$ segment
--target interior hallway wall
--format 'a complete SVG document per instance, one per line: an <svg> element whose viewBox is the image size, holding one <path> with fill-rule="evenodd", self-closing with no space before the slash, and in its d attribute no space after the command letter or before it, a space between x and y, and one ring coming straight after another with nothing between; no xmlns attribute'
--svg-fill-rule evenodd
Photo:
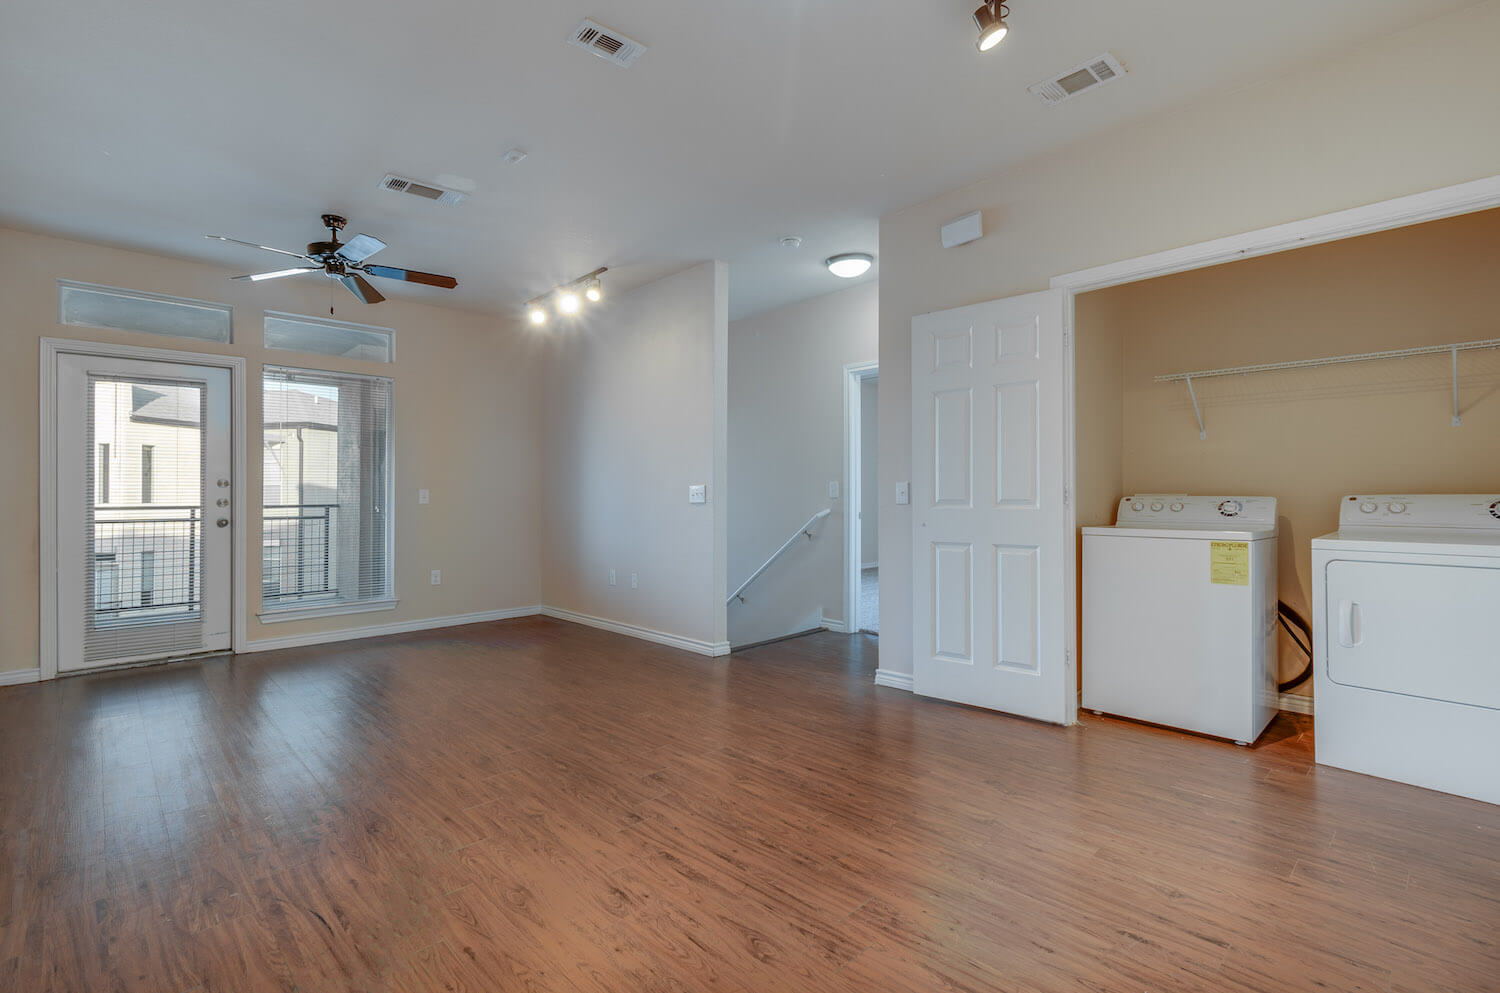
<svg viewBox="0 0 1500 993"><path fill-rule="evenodd" d="M559 323L547 334L548 358L544 395L542 591L547 606L687 640L699 651L727 652L725 620L727 365L727 265L711 261L627 292L609 295L606 304L572 325ZM707 484L707 503L689 504L690 485ZM630 574L639 576L639 588L631 589ZM609 570L616 571L617 585L609 586Z"/></svg>
<svg viewBox="0 0 1500 993"><path fill-rule="evenodd" d="M843 559L846 493L831 501L826 487L835 480L843 486L844 366L874 360L877 351L878 283L868 283L732 322L729 335L729 590L737 587L818 510L832 508L814 539L796 542L746 593L746 602L730 604L728 619L731 644L749 644L818 627L824 615L843 622Z"/></svg>
<svg viewBox="0 0 1500 993"><path fill-rule="evenodd" d="M1500 128L1494 127L1500 64L1494 57L1494 39L1500 36L1500 0L1488 0L1348 52L1238 90L1205 95L1183 106L1004 169L987 179L888 215L881 221L880 368L881 491L911 478L911 320L918 315L1045 288L1059 274L1500 173ZM911 672L912 508L881 505L882 669ZM966 247L944 251L936 238L941 223L981 208L988 236Z"/></svg>
<svg viewBox="0 0 1500 993"><path fill-rule="evenodd" d="M1154 383L1158 374L1459 342L1500 337L1500 213L1497 209L1101 290L1080 297L1076 323L1081 342L1108 336L1123 342L1121 381L1116 385L1123 436L1123 474L1115 498L1137 491L1246 494L1278 497L1281 529L1279 575L1280 596L1311 620L1311 538L1337 529L1341 498L1356 493L1500 492L1500 352L1477 351L1460 354L1462 427L1452 427L1451 359L1449 354L1196 381L1207 430L1204 442L1183 385ZM1080 494L1086 462L1105 462L1112 439L1092 438L1087 450L1080 431ZM1283 636L1281 650L1283 679L1299 672L1306 658ZM1311 680L1297 692L1312 693Z"/></svg>
<svg viewBox="0 0 1500 993"><path fill-rule="evenodd" d="M538 352L510 320L433 305L441 291L395 295L380 305L364 306L330 280L306 277L254 284L229 279L259 262L254 251L231 267L177 259L0 227L0 299L4 299L5 321L0 333L0 460L8 469L0 484L0 505L6 510L9 536L0 572L0 602L6 605L0 632L0 672L36 668L39 660L39 340L50 337L239 356L247 359L247 506L238 510L246 519L249 560L236 568L235 579L249 590L248 638L252 641L536 605L538 597ZM394 378L395 489L393 498L397 608L387 611L268 624L258 621L262 483L260 378L263 363L360 373ZM232 304L234 342L227 344L58 324L58 278ZM332 302L338 319L394 328L396 362L387 364L267 349L262 345L264 309L326 317ZM429 570L443 569L444 585L430 586ZM417 504L417 488L429 488L431 504Z"/></svg>

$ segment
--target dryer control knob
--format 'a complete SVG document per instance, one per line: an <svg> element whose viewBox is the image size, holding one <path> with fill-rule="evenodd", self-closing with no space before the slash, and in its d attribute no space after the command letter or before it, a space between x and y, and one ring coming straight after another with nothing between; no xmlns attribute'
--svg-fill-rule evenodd
<svg viewBox="0 0 1500 993"><path fill-rule="evenodd" d="M1492 517L1500 520L1500 500L1497 500L1489 506L1489 511Z"/></svg>
<svg viewBox="0 0 1500 993"><path fill-rule="evenodd" d="M1185 505L1180 501L1174 501L1170 506L1170 510L1174 512L1180 512L1185 509Z"/></svg>
<svg viewBox="0 0 1500 993"><path fill-rule="evenodd" d="M1379 510L1379 505L1373 501L1366 501L1361 503L1359 508L1361 512L1367 514L1374 513Z"/></svg>
<svg viewBox="0 0 1500 993"><path fill-rule="evenodd" d="M1136 501L1130 505L1133 511L1140 512L1144 510L1145 506L1144 502Z"/></svg>
<svg viewBox="0 0 1500 993"><path fill-rule="evenodd" d="M1387 510L1393 514L1400 514L1405 513L1408 508L1405 502L1395 501L1387 504Z"/></svg>
<svg viewBox="0 0 1500 993"><path fill-rule="evenodd" d="M1218 506L1218 510L1221 516L1230 517L1238 516L1244 507L1239 500L1224 500Z"/></svg>
<svg viewBox="0 0 1500 993"><path fill-rule="evenodd" d="M1164 508L1164 504L1159 501L1151 502L1151 510L1154 512L1161 512Z"/></svg>

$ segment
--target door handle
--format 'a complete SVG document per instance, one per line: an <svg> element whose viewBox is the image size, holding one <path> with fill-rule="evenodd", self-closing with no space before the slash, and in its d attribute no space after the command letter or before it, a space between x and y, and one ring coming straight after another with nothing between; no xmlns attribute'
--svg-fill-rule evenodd
<svg viewBox="0 0 1500 993"><path fill-rule="evenodd" d="M1361 620L1361 611L1358 603L1350 600L1344 600L1340 602L1339 615L1339 640L1341 647L1348 648L1358 647L1362 643Z"/></svg>

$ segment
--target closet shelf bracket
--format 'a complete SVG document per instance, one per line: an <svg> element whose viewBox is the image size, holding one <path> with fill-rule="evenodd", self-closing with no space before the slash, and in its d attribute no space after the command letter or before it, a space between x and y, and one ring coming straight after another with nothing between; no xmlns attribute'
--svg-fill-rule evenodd
<svg viewBox="0 0 1500 993"><path fill-rule="evenodd" d="M1458 359L1459 347L1453 346L1451 354L1452 360L1453 416L1451 423L1453 427L1462 427L1462 419L1460 409Z"/></svg>
<svg viewBox="0 0 1500 993"><path fill-rule="evenodd" d="M1200 441L1206 441L1206 431L1201 410L1193 384L1191 374L1185 374L1184 377L1193 406L1199 429Z"/></svg>

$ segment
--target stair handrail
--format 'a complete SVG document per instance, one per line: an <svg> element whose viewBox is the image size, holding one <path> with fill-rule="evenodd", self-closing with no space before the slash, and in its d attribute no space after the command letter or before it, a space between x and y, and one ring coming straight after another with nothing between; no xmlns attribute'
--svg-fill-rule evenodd
<svg viewBox="0 0 1500 993"><path fill-rule="evenodd" d="M804 535L811 541L814 535L811 529L818 522L828 517L831 513L831 508L825 508L815 514L789 537L786 542L743 582L726 600L727 605L737 599L745 603L744 591L759 577L784 553Z"/></svg>

